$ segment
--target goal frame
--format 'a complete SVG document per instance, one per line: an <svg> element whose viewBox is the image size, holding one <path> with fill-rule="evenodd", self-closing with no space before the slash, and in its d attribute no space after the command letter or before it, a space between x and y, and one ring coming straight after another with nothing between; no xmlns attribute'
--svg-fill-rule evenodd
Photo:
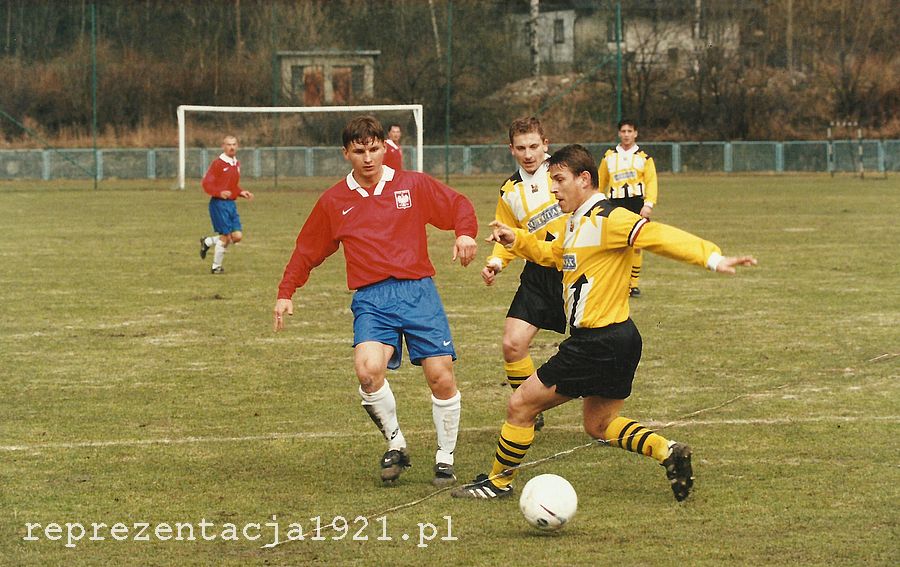
<svg viewBox="0 0 900 567"><path fill-rule="evenodd" d="M179 105L177 109L178 131L178 167L177 188L181 190L185 189L186 155L186 127L185 116L186 112L258 113L264 114L281 113L305 113L350 112L399 111L408 110L412 111L416 127L416 171L423 171L423 104L403 104L401 105L362 105L340 106L283 106L271 107L214 106L202 105Z"/></svg>

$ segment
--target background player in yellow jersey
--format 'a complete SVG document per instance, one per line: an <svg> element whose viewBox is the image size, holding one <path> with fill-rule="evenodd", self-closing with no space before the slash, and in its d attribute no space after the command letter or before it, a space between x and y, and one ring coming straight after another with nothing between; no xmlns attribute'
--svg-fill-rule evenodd
<svg viewBox="0 0 900 567"><path fill-rule="evenodd" d="M624 207L644 218L650 218L658 197L658 189L656 169L653 159L640 149L636 142L638 134L636 121L625 118L618 123L618 132L620 143L613 149L608 149L600 162L598 172L600 189L614 205ZM640 249L635 248L631 275L629 295L635 297L640 295L639 282L642 264L642 257Z"/></svg>
<svg viewBox="0 0 900 567"><path fill-rule="evenodd" d="M534 117L514 119L509 128L509 148L519 166L515 173L509 177L501 188L494 219L506 225L526 230L541 240L552 240L559 237L563 230L562 211L551 193L546 162L548 143L540 121ZM530 345L540 328L565 333L566 323L562 300L561 273L554 267L545 267L526 260L520 276L520 285L509 308L504 326L503 343L504 365L509 385L515 390L534 372L535 367L529 352ZM486 285L493 285L495 278L516 256L497 242L481 273ZM538 414L534 428L540 430L543 425L543 414Z"/></svg>
<svg viewBox="0 0 900 567"><path fill-rule="evenodd" d="M591 154L580 145L569 145L554 153L548 161L552 184L551 190L566 214L564 236L550 243L538 240L532 233L494 221L490 240L501 243L517 255L562 270L570 335L559 345L559 350L510 396L490 475L479 475L473 482L453 490L453 497L490 499L512 494L512 480L534 438L533 420L538 413L579 397L583 398L583 423L586 433L611 445L651 457L663 465L677 501L685 500L693 484L690 446L667 439L619 413L630 393L643 346L640 334L629 316L628 285L630 277L630 249L637 245L667 257L702 266L716 272L734 274L736 267L757 264L752 256L724 257L715 244L673 227L651 221L623 208L614 206L597 189L597 169Z"/></svg>

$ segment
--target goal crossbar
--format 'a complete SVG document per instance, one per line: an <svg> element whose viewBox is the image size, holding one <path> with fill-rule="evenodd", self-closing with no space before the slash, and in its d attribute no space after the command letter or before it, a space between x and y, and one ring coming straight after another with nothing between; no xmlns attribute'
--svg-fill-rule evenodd
<svg viewBox="0 0 900 567"><path fill-rule="evenodd" d="M422 104L410 104L408 105L365 105L300 107L294 106L282 107L278 106L268 107L209 106L205 105L181 105L177 106L178 132L178 172L177 187L183 190L185 186L186 134L185 112L189 111L198 112L249 113L305 113L350 112L397 111L412 110L416 128L417 147L416 158L416 171L423 171L423 120L422 116L423 108Z"/></svg>

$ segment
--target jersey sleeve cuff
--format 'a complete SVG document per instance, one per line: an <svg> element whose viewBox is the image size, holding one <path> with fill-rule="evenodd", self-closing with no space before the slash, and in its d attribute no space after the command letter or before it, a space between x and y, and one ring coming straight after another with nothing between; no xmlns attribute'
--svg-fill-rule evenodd
<svg viewBox="0 0 900 567"><path fill-rule="evenodd" d="M724 258L721 254L717 252L713 252L708 258L706 264L707 268L711 271L716 272L719 265Z"/></svg>
<svg viewBox="0 0 900 567"><path fill-rule="evenodd" d="M514 252L521 244L521 229L513 228L513 232L515 233L515 240L511 243L503 245L508 250Z"/></svg>

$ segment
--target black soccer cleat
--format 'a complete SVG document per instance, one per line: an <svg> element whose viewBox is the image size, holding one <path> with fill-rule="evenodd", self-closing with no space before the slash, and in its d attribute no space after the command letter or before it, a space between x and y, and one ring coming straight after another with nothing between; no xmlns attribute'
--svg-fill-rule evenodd
<svg viewBox="0 0 900 567"><path fill-rule="evenodd" d="M641 296L641 292L639 288L637 287L630 288L629 295L631 297L639 297Z"/></svg>
<svg viewBox="0 0 900 567"><path fill-rule="evenodd" d="M694 478L692 470L691 459L691 448L686 444L675 442L670 442L669 451L669 455L661 464L666 470L666 475L670 482L675 498L679 502L685 500L688 496L692 487Z"/></svg>
<svg viewBox="0 0 900 567"><path fill-rule="evenodd" d="M490 500L508 497L513 494L512 486L500 487L494 484L489 478L487 474L480 474L470 483L459 487L451 491L451 496L455 498L478 499Z"/></svg>
<svg viewBox="0 0 900 567"><path fill-rule="evenodd" d="M211 273L213 274L220 275L225 273L224 267L220 266L216 267L212 267L211 269Z"/></svg>
<svg viewBox="0 0 900 567"><path fill-rule="evenodd" d="M381 461L381 479L385 482L395 481L403 471L411 466L408 451L404 448L399 450L393 449L386 452Z"/></svg>
<svg viewBox="0 0 900 567"><path fill-rule="evenodd" d="M456 482L457 478L454 473L454 468L452 464L442 463L437 463L434 468L434 473L435 475L432 481L432 484L437 487L446 487Z"/></svg>
<svg viewBox="0 0 900 567"><path fill-rule="evenodd" d="M200 249L199 253L201 259L205 259L210 248L210 246L205 243L205 237L201 237L200 240Z"/></svg>
<svg viewBox="0 0 900 567"><path fill-rule="evenodd" d="M545 424L545 420L544 416L542 412L539 412L535 418L534 425L534 430L539 431L543 428Z"/></svg>

